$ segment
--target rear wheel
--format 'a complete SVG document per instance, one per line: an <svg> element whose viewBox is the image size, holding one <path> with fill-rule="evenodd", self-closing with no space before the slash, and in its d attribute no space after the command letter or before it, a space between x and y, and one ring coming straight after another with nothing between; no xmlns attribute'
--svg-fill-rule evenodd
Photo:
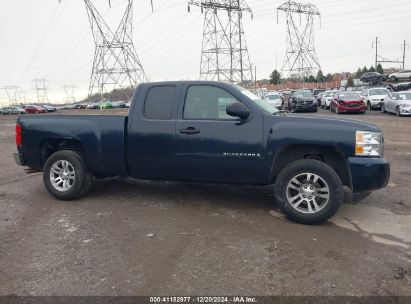
<svg viewBox="0 0 411 304"><path fill-rule="evenodd" d="M334 215L338 210L343 202L344 194L343 187L340 178L332 168L326 164L316 160L304 159L295 161L284 168L277 177L274 189L276 200L279 206L288 218L296 222L306 224L319 224L326 221Z"/></svg>
<svg viewBox="0 0 411 304"><path fill-rule="evenodd" d="M84 195L87 193L91 186L92 180L92 176L88 171L83 157L78 153L73 151L63 150L54 153L45 162L43 169L43 180L46 188L53 197L62 200L72 200Z"/></svg>

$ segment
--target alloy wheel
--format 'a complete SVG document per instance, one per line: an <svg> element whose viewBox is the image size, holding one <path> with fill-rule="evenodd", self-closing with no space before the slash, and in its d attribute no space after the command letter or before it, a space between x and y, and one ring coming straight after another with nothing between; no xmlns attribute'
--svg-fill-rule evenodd
<svg viewBox="0 0 411 304"><path fill-rule="evenodd" d="M302 173L292 178L289 182L286 189L286 195L288 203L297 211L306 214L314 214L320 212L328 203L330 199L330 190L328 185L323 178L316 174L312 173Z"/></svg>

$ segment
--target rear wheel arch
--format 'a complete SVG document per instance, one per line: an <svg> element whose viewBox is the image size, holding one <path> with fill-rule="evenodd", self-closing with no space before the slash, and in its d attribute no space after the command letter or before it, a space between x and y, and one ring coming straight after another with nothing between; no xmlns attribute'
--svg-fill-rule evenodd
<svg viewBox="0 0 411 304"><path fill-rule="evenodd" d="M292 162L303 159L314 159L325 163L334 169L340 178L343 185L353 189L350 168L347 158L343 152L337 148L320 145L308 145L296 144L294 145L287 145L280 148L274 155L271 173L271 181L275 183L276 178L285 167Z"/></svg>
<svg viewBox="0 0 411 304"><path fill-rule="evenodd" d="M41 166L44 166L45 162L51 155L58 151L65 150L75 151L83 154L84 151L81 143L79 140L72 138L53 138L49 139L44 139L40 145L40 154Z"/></svg>

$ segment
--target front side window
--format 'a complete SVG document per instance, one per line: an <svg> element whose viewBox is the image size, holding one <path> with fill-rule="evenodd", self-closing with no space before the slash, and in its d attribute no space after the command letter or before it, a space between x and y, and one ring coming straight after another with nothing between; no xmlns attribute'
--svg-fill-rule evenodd
<svg viewBox="0 0 411 304"><path fill-rule="evenodd" d="M150 89L147 94L144 106L144 117L151 119L171 119L172 115L173 105L175 100L176 94L176 86L157 86Z"/></svg>
<svg viewBox="0 0 411 304"><path fill-rule="evenodd" d="M236 120L237 118L227 115L226 110L227 106L234 102L237 102L236 98L224 90L216 87L205 85L200 85L196 86L190 86L187 92L185 102L183 118L186 119L220 120Z"/></svg>

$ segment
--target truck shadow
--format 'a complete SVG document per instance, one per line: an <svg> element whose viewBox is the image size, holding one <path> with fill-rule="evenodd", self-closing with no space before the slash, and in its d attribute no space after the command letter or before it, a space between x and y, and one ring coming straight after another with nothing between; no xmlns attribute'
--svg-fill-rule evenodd
<svg viewBox="0 0 411 304"><path fill-rule="evenodd" d="M111 201L116 200L120 202L151 203L149 202L174 205L173 204L191 205L204 204L211 204L219 207L249 209L255 209L272 210L276 208L272 186L253 186L218 184L211 184L184 182L154 181L150 181L127 178L108 178L110 179L95 180L89 194L82 199L89 199L95 202L107 200Z"/></svg>

